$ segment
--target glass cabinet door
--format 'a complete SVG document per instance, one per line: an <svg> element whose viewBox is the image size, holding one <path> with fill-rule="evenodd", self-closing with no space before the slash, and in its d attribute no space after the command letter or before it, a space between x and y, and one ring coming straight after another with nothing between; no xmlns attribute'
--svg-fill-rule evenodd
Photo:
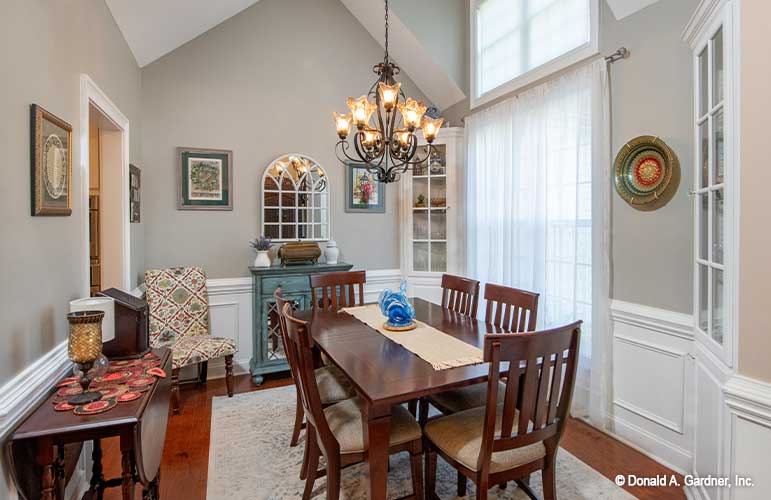
<svg viewBox="0 0 771 500"><path fill-rule="evenodd" d="M724 149L724 57L723 28L719 27L697 54L696 62L697 66L696 133L698 140L696 169L694 183L697 245L695 250L698 321L698 328L721 347L724 341L724 282L726 273L724 258L725 235L724 226L724 204L725 192L724 173L726 169Z"/></svg>
<svg viewBox="0 0 771 500"><path fill-rule="evenodd" d="M411 175L412 191L411 209L412 213L412 271L433 272L447 272L447 183L446 166L447 154L446 145L440 144L435 146L436 152L422 164L414 168ZM421 157L427 153L424 146L418 153Z"/></svg>

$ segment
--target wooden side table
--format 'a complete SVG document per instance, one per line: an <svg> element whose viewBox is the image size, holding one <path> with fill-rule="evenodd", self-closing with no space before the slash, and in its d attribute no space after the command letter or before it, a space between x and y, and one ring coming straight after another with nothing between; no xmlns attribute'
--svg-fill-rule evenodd
<svg viewBox="0 0 771 500"><path fill-rule="evenodd" d="M132 500L135 484L140 483L143 488L143 499L158 499L160 466L169 412L172 360L171 351L165 348L154 350L161 360L161 366L169 376L160 379L136 401L120 403L114 408L104 413L87 416L79 416L69 412L55 412L53 402L54 394L50 395L11 435L6 446L6 453L13 481L24 498L49 500L62 499L64 494L64 445L77 442L93 441L93 467L89 490L84 498L101 498L105 488L121 486L123 500ZM116 436L120 438L122 473L120 478L105 479L102 471L100 439ZM25 479L29 471L36 469L40 471L39 489ZM26 454L16 452L24 448L34 450L35 464L19 460Z"/></svg>

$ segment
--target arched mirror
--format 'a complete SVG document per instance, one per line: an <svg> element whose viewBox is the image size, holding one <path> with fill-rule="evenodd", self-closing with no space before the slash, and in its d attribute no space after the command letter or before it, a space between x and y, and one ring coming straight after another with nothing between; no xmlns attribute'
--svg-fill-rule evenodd
<svg viewBox="0 0 771 500"><path fill-rule="evenodd" d="M298 154L288 154L280 157L269 164L263 175L261 184L262 196L262 214L261 229L263 234L275 241L305 240L310 241L324 241L329 239L329 189L327 175L323 168L312 158Z"/></svg>

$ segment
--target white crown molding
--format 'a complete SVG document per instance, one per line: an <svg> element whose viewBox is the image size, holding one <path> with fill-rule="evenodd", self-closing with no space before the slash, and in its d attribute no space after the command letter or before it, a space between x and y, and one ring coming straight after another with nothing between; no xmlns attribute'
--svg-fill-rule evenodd
<svg viewBox="0 0 771 500"><path fill-rule="evenodd" d="M694 337L693 328L693 316L691 315L618 300L611 300L611 317L613 321L629 324L691 341Z"/></svg>
<svg viewBox="0 0 771 500"><path fill-rule="evenodd" d="M67 355L67 341L64 341L47 353L31 364L0 388L0 440L4 439L32 409L34 409L53 387L72 367Z"/></svg>
<svg viewBox="0 0 771 500"><path fill-rule="evenodd" d="M207 279L206 285L209 296L225 295L241 293L252 293L252 277L239 277L237 278L223 278Z"/></svg>
<svg viewBox="0 0 771 500"><path fill-rule="evenodd" d="M681 35L681 39L687 43L692 49L695 45L699 34L706 24L712 17L714 13L730 0L702 0L689 20L684 29Z"/></svg>

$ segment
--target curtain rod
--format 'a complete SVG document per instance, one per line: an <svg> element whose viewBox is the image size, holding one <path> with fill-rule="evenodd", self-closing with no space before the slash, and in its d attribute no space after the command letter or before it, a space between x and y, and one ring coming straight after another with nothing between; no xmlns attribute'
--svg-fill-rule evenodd
<svg viewBox="0 0 771 500"><path fill-rule="evenodd" d="M627 48L623 46L612 54L604 58L607 63L611 64L619 60L627 58L631 52Z"/></svg>

